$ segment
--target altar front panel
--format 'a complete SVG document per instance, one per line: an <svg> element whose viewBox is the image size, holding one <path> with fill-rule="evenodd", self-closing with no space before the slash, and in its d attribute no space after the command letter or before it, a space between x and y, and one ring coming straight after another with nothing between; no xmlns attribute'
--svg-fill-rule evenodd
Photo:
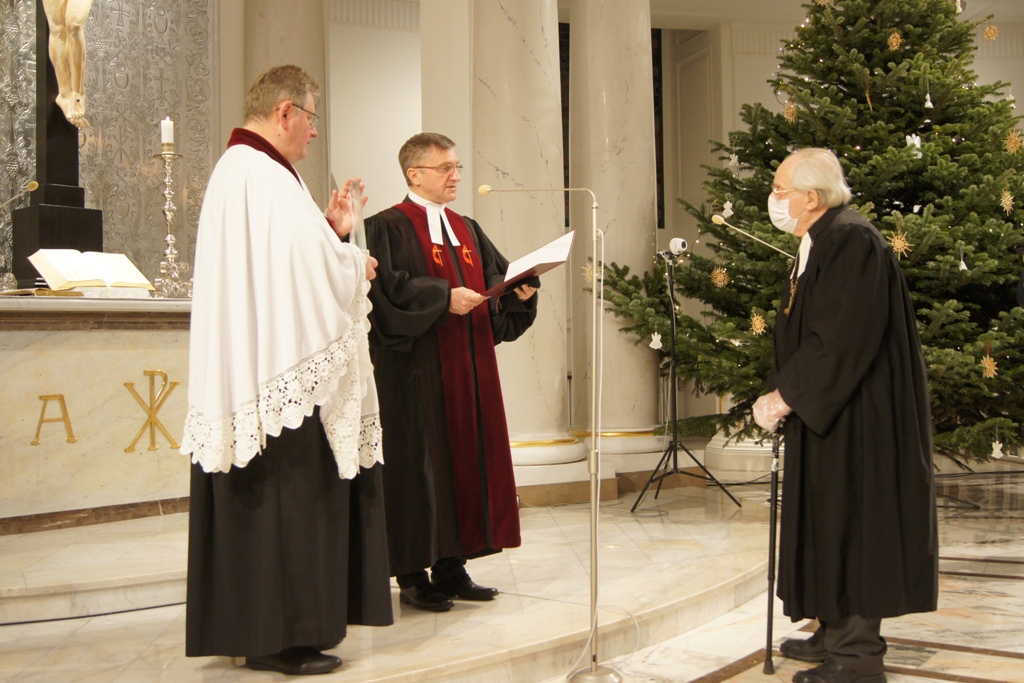
<svg viewBox="0 0 1024 683"><path fill-rule="evenodd" d="M63 300L28 298L0 300L0 478L0 520L77 510L107 509L183 499L188 496L189 458L177 452L187 407L189 301Z"/></svg>

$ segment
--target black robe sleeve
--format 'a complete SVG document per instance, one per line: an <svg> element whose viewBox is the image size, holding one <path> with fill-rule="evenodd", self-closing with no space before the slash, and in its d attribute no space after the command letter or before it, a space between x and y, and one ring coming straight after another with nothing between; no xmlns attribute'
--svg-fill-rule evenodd
<svg viewBox="0 0 1024 683"><path fill-rule="evenodd" d="M495 344L514 341L527 331L537 318L537 294L525 301L521 301L511 288L499 297L488 301L494 340ZM486 287L490 288L503 282L508 269L509 262L498 250L481 229L478 223L467 216L462 216L472 233L482 260ZM527 278L523 283L540 288L539 278Z"/></svg>
<svg viewBox="0 0 1024 683"><path fill-rule="evenodd" d="M403 214L395 209L389 209L366 219L367 248L378 261L377 276L371 283L370 298L373 308L370 316L373 336L380 345L398 350L411 350L416 339L447 318L450 302L450 288L446 280L427 275L427 269L411 226Z"/></svg>
<svg viewBox="0 0 1024 683"><path fill-rule="evenodd" d="M801 337L792 354L779 361L774 381L784 400L814 433L825 434L858 388L879 351L889 319L889 256L866 225L850 224L827 229L812 247L816 254L798 283L798 298L802 294L807 297L797 314L802 318Z"/></svg>

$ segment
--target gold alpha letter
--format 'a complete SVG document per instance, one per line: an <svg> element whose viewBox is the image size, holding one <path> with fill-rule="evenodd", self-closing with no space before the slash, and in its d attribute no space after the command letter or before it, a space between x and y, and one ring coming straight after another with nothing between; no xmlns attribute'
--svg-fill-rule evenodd
<svg viewBox="0 0 1024 683"><path fill-rule="evenodd" d="M42 424L49 422L64 422L67 435L67 442L73 443L77 441L74 436L70 419L63 394L55 395L40 395L39 398L43 403L35 437L31 444L36 445L40 444L40 436ZM51 418L45 418L47 403L52 400L58 401L61 411L61 417Z"/></svg>
<svg viewBox="0 0 1024 683"><path fill-rule="evenodd" d="M126 448L124 452L134 452L135 446L148 427L150 431L150 441L149 450L156 450L155 432L158 428L170 442L172 448L179 448L178 444L158 419L157 414L171 392L181 382L177 381L168 382L168 377L166 373L158 370L154 371L147 370L143 373L149 377L149 405L145 402L134 388L134 383L128 382L123 383L146 411L148 416L146 421L130 445ZM161 376L162 383L158 392L155 387L155 376Z"/></svg>

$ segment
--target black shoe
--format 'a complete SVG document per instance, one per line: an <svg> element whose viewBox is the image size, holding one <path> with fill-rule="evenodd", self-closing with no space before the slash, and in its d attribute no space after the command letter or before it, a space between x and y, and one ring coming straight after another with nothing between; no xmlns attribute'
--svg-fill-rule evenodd
<svg viewBox="0 0 1024 683"><path fill-rule="evenodd" d="M445 594L439 591L430 582L400 589L400 603L409 605L415 608L427 611L442 612L448 611L453 608L454 604Z"/></svg>
<svg viewBox="0 0 1024 683"><path fill-rule="evenodd" d="M783 641L779 648L782 654L788 658L806 662L818 663L826 661L828 653L824 645L824 627L819 626L810 638L804 640L800 639L788 639Z"/></svg>
<svg viewBox="0 0 1024 683"><path fill-rule="evenodd" d="M886 675L884 671L877 674L860 674L844 667L831 659L827 659L822 664L796 673L792 679L794 683L886 683Z"/></svg>
<svg viewBox="0 0 1024 683"><path fill-rule="evenodd" d="M493 600L499 593L498 589L491 587L486 587L478 585L467 575L453 584L445 584L437 587L442 593L450 598L458 598L463 600L476 601L486 601Z"/></svg>
<svg viewBox="0 0 1024 683"><path fill-rule="evenodd" d="M251 669L258 670L275 671L294 676L327 674L339 668L342 664L342 660L337 657L324 654L310 647L292 647L274 655L246 657L246 666Z"/></svg>

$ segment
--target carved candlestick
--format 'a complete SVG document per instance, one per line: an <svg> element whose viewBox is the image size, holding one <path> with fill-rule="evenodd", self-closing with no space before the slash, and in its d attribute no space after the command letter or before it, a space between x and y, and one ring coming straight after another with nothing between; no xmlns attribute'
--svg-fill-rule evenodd
<svg viewBox="0 0 1024 683"><path fill-rule="evenodd" d="M182 154L174 152L174 142L163 142L161 153L153 154L153 158L163 158L165 173L163 194L165 198L163 211L166 222L166 229L164 257L160 264L160 277L155 280L156 292L154 296L158 298L192 298L192 278L183 279L190 269L189 263L177 261L176 239L172 232L172 224L176 209L172 199L174 194L172 187L173 181L172 172L175 159L183 158Z"/></svg>

